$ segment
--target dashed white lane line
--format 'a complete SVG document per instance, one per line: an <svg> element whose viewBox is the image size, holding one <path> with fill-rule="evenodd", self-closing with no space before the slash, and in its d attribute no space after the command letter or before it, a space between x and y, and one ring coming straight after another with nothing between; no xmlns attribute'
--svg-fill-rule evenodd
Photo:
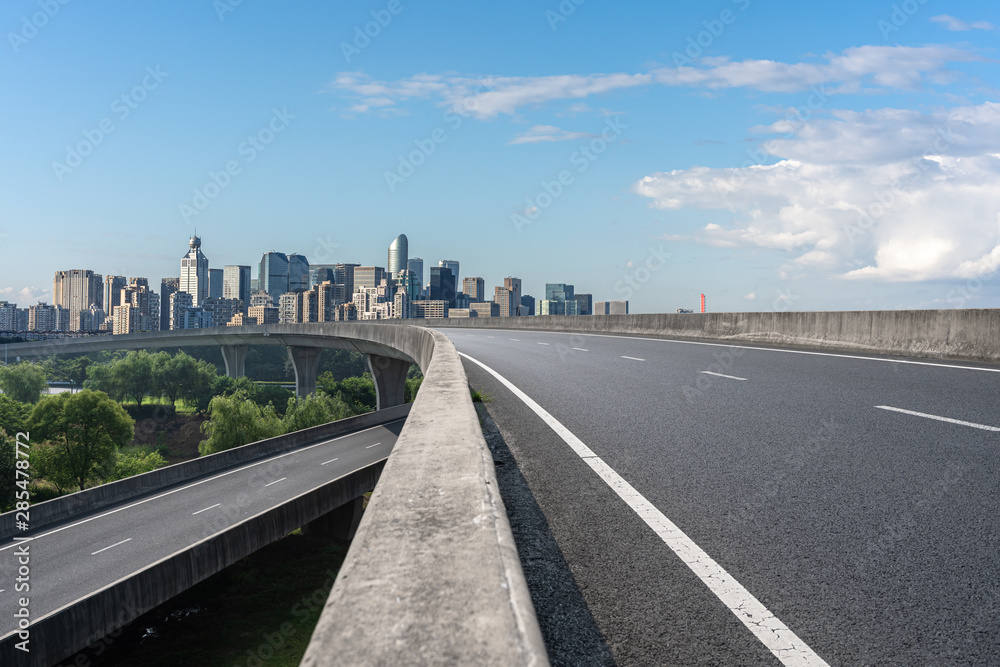
<svg viewBox="0 0 1000 667"><path fill-rule="evenodd" d="M520 339L512 338L511 338L508 340L516 342L520 342Z"/></svg>
<svg viewBox="0 0 1000 667"><path fill-rule="evenodd" d="M198 511L192 513L192 515L196 515L214 508L221 506L221 502L216 504Z"/></svg>
<svg viewBox="0 0 1000 667"><path fill-rule="evenodd" d="M366 449L372 448L378 446L382 444L381 442L377 442L372 445L366 446Z"/></svg>
<svg viewBox="0 0 1000 667"><path fill-rule="evenodd" d="M589 352L589 349L579 348L574 347L573 350L585 352Z"/></svg>
<svg viewBox="0 0 1000 667"><path fill-rule="evenodd" d="M563 425L537 403L496 371L466 354L459 352L461 356L483 368L521 400L566 442L601 478L675 553L747 628L786 666L829 667L827 663L775 616L768 609L653 505Z"/></svg>
<svg viewBox="0 0 1000 667"><path fill-rule="evenodd" d="M99 550L91 553L91 555L96 555L102 552L130 541L133 538L128 538L109 546Z"/></svg>
<svg viewBox="0 0 1000 667"><path fill-rule="evenodd" d="M992 432L1000 432L1000 427L996 427L929 414L888 406L875 406L876 408L910 415L969 427Z"/></svg>
<svg viewBox="0 0 1000 667"><path fill-rule="evenodd" d="M645 359L622 355L621 358L626 359L637 361L646 361Z"/></svg>
<svg viewBox="0 0 1000 667"><path fill-rule="evenodd" d="M335 458L328 461L324 462L319 465L324 466L328 464L336 461L340 459L337 458Z"/></svg>
<svg viewBox="0 0 1000 667"><path fill-rule="evenodd" d="M709 375L731 379L741 381L747 381L747 378L743 378L714 372L706 371L700 371L701 373Z"/></svg>
<svg viewBox="0 0 1000 667"><path fill-rule="evenodd" d="M287 477L279 479L264 485L266 487L265 488L278 483L287 479Z"/></svg>
<svg viewBox="0 0 1000 667"><path fill-rule="evenodd" d="M537 342L538 345L548 346L551 344L542 342Z"/></svg>

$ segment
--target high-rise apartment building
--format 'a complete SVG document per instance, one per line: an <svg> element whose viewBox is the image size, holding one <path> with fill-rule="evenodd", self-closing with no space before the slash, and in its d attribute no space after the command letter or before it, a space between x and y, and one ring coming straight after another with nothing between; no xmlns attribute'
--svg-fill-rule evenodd
<svg viewBox="0 0 1000 667"><path fill-rule="evenodd" d="M43 302L28 307L28 319L27 330L35 332L51 332L68 331L69 326L68 309L57 305L50 305Z"/></svg>
<svg viewBox="0 0 1000 667"><path fill-rule="evenodd" d="M399 271L408 269L408 240L405 234L401 234L389 245L388 252L387 270L389 275L395 277Z"/></svg>
<svg viewBox="0 0 1000 667"><path fill-rule="evenodd" d="M189 241L189 252L181 259L181 269L179 287L179 291L187 293L192 296L194 307L198 307L209 295L209 261L201 249L201 239L196 236L192 236Z"/></svg>
<svg viewBox="0 0 1000 667"><path fill-rule="evenodd" d="M495 290L493 302L498 305L498 316L503 317L516 316L518 303L515 299L515 295L513 291L505 287L497 286ZM470 308L474 305L470 303Z"/></svg>
<svg viewBox="0 0 1000 667"><path fill-rule="evenodd" d="M177 278L161 278L160 303L159 313L160 321L159 326L160 330L170 330L170 313L171 315L170 299L171 295L179 291L179 277Z"/></svg>
<svg viewBox="0 0 1000 667"><path fill-rule="evenodd" d="M520 304L522 293L522 282L520 278L510 277L506 277L504 280L504 287L512 292L512 315L517 315L518 307Z"/></svg>
<svg viewBox="0 0 1000 667"><path fill-rule="evenodd" d="M121 305L121 290L127 286L128 282L125 276L108 275L104 277L103 284L103 301L102 306L105 311L110 314L115 306Z"/></svg>
<svg viewBox="0 0 1000 667"><path fill-rule="evenodd" d="M208 298L223 298L224 282L224 269L214 269L210 268L208 272L209 276L209 289Z"/></svg>
<svg viewBox="0 0 1000 667"><path fill-rule="evenodd" d="M350 263L339 263L334 266L335 272L334 281L335 285L334 290L334 298L335 304L351 303L354 290L354 269L361 265Z"/></svg>
<svg viewBox="0 0 1000 667"><path fill-rule="evenodd" d="M80 331L80 312L89 311L91 306L101 307L104 299L103 292L102 276L90 270L55 271L53 283L53 305L66 309L70 321L65 330Z"/></svg>
<svg viewBox="0 0 1000 667"><path fill-rule="evenodd" d="M470 303L483 302L485 299L484 279L480 277L466 277L463 281L463 292L468 296Z"/></svg>
<svg viewBox="0 0 1000 667"><path fill-rule="evenodd" d="M0 331L5 332L12 332L17 330L17 305L6 301L0 301Z"/></svg>
<svg viewBox="0 0 1000 667"><path fill-rule="evenodd" d="M223 270L223 287L222 298L229 299L238 299L242 301L246 304L250 304L251 286L251 267L244 265L226 265Z"/></svg>

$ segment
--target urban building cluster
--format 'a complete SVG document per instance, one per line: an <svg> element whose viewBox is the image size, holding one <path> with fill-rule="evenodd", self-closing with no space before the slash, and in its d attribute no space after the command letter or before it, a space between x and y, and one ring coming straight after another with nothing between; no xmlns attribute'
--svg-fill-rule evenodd
<svg viewBox="0 0 1000 667"><path fill-rule="evenodd" d="M250 265L231 265L211 269L198 235L190 237L188 251L180 261L180 276L161 279L158 293L152 289L146 277L104 276L88 269L56 271L53 282L53 304L39 303L25 307L0 300L0 332L56 332L125 334L136 332L257 324L452 317L505 317L543 315L628 314L628 301L593 301L591 294L575 293L573 284L546 283L544 300L522 293L522 279L508 276L489 296L482 277L460 277L458 260L442 260L429 268L429 279L425 285L423 258L409 257L407 236L401 234L389 245L386 267L353 263L311 264L305 256L272 251L262 254L255 279Z"/></svg>

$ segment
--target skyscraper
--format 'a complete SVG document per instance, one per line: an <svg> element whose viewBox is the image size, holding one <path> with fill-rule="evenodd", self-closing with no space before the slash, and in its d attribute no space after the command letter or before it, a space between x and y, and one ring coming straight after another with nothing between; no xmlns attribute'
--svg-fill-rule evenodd
<svg viewBox="0 0 1000 667"><path fill-rule="evenodd" d="M355 293L361 288L373 288L378 287L382 280L387 278L384 268L375 266L355 266L353 269L353 291L347 300L353 300L353 293Z"/></svg>
<svg viewBox="0 0 1000 667"><path fill-rule="evenodd" d="M287 256L288 262L288 292L297 292L306 291L310 289L309 272L310 268L308 260L305 256L294 253Z"/></svg>
<svg viewBox="0 0 1000 667"><path fill-rule="evenodd" d="M251 267L242 265L226 265L223 270L223 292L222 297L228 299L240 299L248 306L250 302L251 286Z"/></svg>
<svg viewBox="0 0 1000 667"><path fill-rule="evenodd" d="M456 291L461 284L459 276L459 262L454 260L439 260L439 267L449 268L451 270L456 286Z"/></svg>
<svg viewBox="0 0 1000 667"><path fill-rule="evenodd" d="M408 240L405 234L400 234L390 245L388 249L388 258L387 269L389 275L395 277L401 269L408 269Z"/></svg>
<svg viewBox="0 0 1000 667"><path fill-rule="evenodd" d="M259 290L268 293L275 304L279 302L281 295L289 291L288 276L288 257L283 253L273 251L263 254L259 267L258 282Z"/></svg>
<svg viewBox="0 0 1000 667"><path fill-rule="evenodd" d="M201 250L201 241L199 237L193 235L189 241L189 252L181 259L181 269L179 291L187 293L192 296L194 307L198 307L204 299L209 297L209 280L208 267L209 261Z"/></svg>
<svg viewBox="0 0 1000 667"><path fill-rule="evenodd" d="M456 292L456 286L455 277L450 268L446 267L430 267L430 300L435 301L444 301L449 308L454 307Z"/></svg>
<svg viewBox="0 0 1000 667"><path fill-rule="evenodd" d="M89 309L91 305L101 306L103 302L102 285L102 276L89 270L56 271L53 282L53 305L63 307L71 313L71 317L83 310Z"/></svg>
<svg viewBox="0 0 1000 667"><path fill-rule="evenodd" d="M127 280L125 276L117 276L109 275L104 278L103 299L103 309L110 314L115 306L121 305L121 290L127 286Z"/></svg>
<svg viewBox="0 0 1000 667"><path fill-rule="evenodd" d="M423 277L424 279L424 270L423 259L418 257L407 259L407 269L412 272L416 278L418 286L418 291L422 291L424 286Z"/></svg>
<svg viewBox="0 0 1000 667"><path fill-rule="evenodd" d="M222 298L224 287L224 269L210 269L208 270L209 278L209 298Z"/></svg>
<svg viewBox="0 0 1000 667"><path fill-rule="evenodd" d="M160 319L159 324L159 329L165 331L170 329L171 303L170 296L179 291L179 278L161 278L160 302L159 315Z"/></svg>
<svg viewBox="0 0 1000 667"><path fill-rule="evenodd" d="M482 302L485 300L484 279L480 277L466 277L463 281L463 291L468 297L471 303Z"/></svg>
<svg viewBox="0 0 1000 667"><path fill-rule="evenodd" d="M522 282L520 278L506 277L504 280L504 287L512 292L513 297L511 302L512 310L511 315L517 315L522 295ZM504 315L502 311L500 315Z"/></svg>

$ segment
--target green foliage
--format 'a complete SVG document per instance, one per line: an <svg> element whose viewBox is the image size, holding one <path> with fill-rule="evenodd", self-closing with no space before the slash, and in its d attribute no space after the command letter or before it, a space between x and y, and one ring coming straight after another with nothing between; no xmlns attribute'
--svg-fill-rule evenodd
<svg viewBox="0 0 1000 667"><path fill-rule="evenodd" d="M9 397L19 402L35 404L40 400L42 392L47 389L46 375L43 365L31 362L23 362L13 365L0 366L0 390Z"/></svg>
<svg viewBox="0 0 1000 667"><path fill-rule="evenodd" d="M17 488L16 483L17 479L16 470L16 454L14 438L7 435L4 430L0 428L0 512L6 512L15 507Z"/></svg>
<svg viewBox="0 0 1000 667"><path fill-rule="evenodd" d="M474 403L486 403L492 400L490 396L482 393L470 387L471 398Z"/></svg>
<svg viewBox="0 0 1000 667"><path fill-rule="evenodd" d="M154 376L155 393L168 399L174 406L179 398L183 398L191 401L199 412L203 412L207 408L211 398L219 393L215 391L215 384L220 376L217 374L215 366L203 360L198 360L184 352L180 352L172 356L162 352L154 355L153 377Z"/></svg>
<svg viewBox="0 0 1000 667"><path fill-rule="evenodd" d="M0 430L4 431L12 437L21 432L26 431L32 408L30 404L17 401L6 395L0 395Z"/></svg>
<svg viewBox="0 0 1000 667"><path fill-rule="evenodd" d="M115 361L90 365L87 370L87 379L84 386L87 388L104 393L119 403L125 399L124 386L119 382L119 378L114 372Z"/></svg>
<svg viewBox="0 0 1000 667"><path fill-rule="evenodd" d="M360 414L376 410L377 401L374 383L370 375L366 373L361 377L350 377L338 382L334 380L331 374L325 372L318 380L317 384L326 394L339 398L348 405L354 414Z"/></svg>
<svg viewBox="0 0 1000 667"><path fill-rule="evenodd" d="M109 477L114 467L117 449L127 444L134 437L134 422L124 409L104 393L86 389L76 394L65 393L45 398L35 406L28 422L33 442L49 444L40 446L33 445L32 449L45 449L38 462L38 473L61 488L67 488L75 484L82 491L90 481Z"/></svg>
<svg viewBox="0 0 1000 667"><path fill-rule="evenodd" d="M154 363L153 355L144 350L130 352L122 359L112 364L112 373L126 397L134 400L140 409L145 397L154 391L154 377L153 373Z"/></svg>
<svg viewBox="0 0 1000 667"><path fill-rule="evenodd" d="M422 383L423 377L418 377L414 378L409 378L405 380L404 397L404 401L408 403L414 401L418 390Z"/></svg>
<svg viewBox="0 0 1000 667"><path fill-rule="evenodd" d="M204 456L279 435L283 432L281 421L272 406L261 407L249 399L245 391L237 390L234 394L227 396L217 396L211 400L208 409L210 419L202 424L202 429L208 434L208 438L199 444L199 452Z"/></svg>
<svg viewBox="0 0 1000 667"><path fill-rule="evenodd" d="M289 400L294 398L293 392L279 385L271 384L254 384L254 390L250 395L251 400L261 406L272 405L279 415L283 415Z"/></svg>
<svg viewBox="0 0 1000 667"><path fill-rule="evenodd" d="M123 479L154 470L168 464L160 453L148 447L126 447L118 450L113 473L104 481L113 481Z"/></svg>
<svg viewBox="0 0 1000 667"><path fill-rule="evenodd" d="M340 398L318 393L302 399L290 398L287 403L287 407L282 423L284 432L287 433L331 422L352 416L352 411Z"/></svg>

